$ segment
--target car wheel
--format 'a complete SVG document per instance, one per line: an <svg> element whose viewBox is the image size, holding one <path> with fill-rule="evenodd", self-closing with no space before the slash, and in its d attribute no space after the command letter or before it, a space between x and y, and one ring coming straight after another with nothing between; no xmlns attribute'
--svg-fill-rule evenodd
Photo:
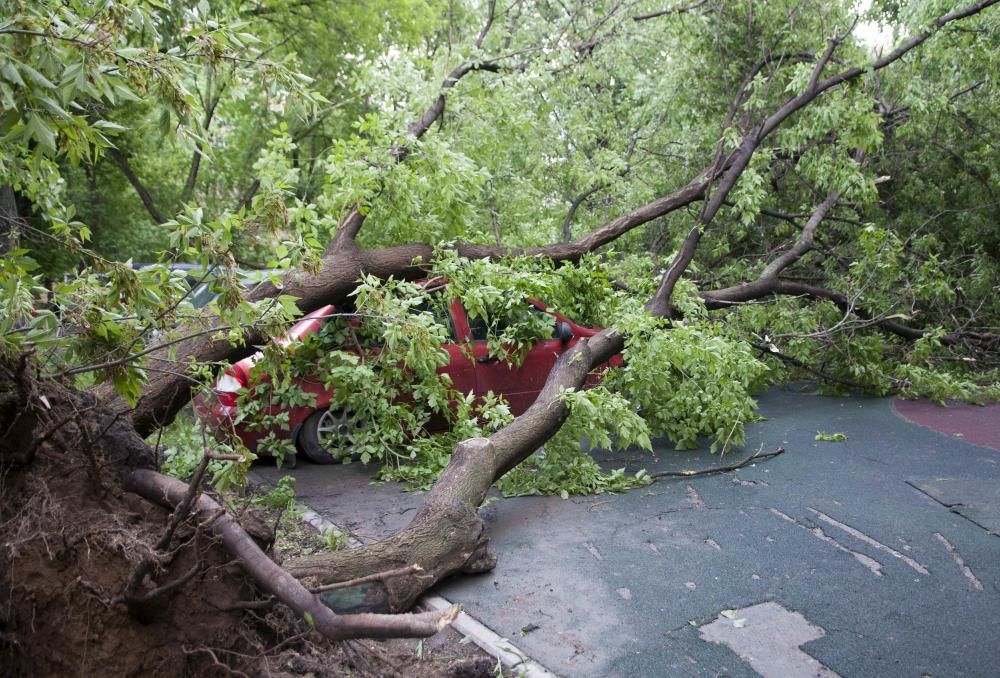
<svg viewBox="0 0 1000 678"><path fill-rule="evenodd" d="M297 440L300 451L311 461L318 464L331 464L350 457L355 442L354 435L364 429L364 425L354 417L351 413L341 408L333 410L321 410L313 413L303 423Z"/></svg>

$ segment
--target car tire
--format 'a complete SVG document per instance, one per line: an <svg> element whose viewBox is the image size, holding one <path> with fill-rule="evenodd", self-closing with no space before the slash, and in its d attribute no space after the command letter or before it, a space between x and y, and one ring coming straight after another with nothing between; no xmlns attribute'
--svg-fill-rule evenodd
<svg viewBox="0 0 1000 678"><path fill-rule="evenodd" d="M352 414L341 408L330 410L319 410L310 415L302 424L297 440L297 447L304 456L312 462L318 464L329 464L338 463L351 456L354 443L353 435L363 429L363 423L359 422Z"/></svg>

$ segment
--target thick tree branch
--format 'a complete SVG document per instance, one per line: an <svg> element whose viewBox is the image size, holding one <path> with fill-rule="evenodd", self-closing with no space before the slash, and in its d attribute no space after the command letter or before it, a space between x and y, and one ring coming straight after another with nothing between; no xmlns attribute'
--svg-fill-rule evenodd
<svg viewBox="0 0 1000 678"><path fill-rule="evenodd" d="M840 191L831 191L810 217L800 234L796 244L765 267L760 277L764 279L774 279L786 268L796 262L813 247L815 232L828 213L840 198Z"/></svg>
<svg viewBox="0 0 1000 678"><path fill-rule="evenodd" d="M804 297L819 300L828 300L835 304L841 312L855 316L900 337L913 341L927 336L931 330L908 327L890 318L881 317L858 305L845 294L819 286L780 279L768 281L760 279L751 283L716 290L703 292L702 296L708 309L720 309L770 296L783 295ZM948 345L958 343L964 335L960 331L942 336L941 343Z"/></svg>
<svg viewBox="0 0 1000 678"><path fill-rule="evenodd" d="M434 484L410 525L386 540L346 551L305 557L285 564L289 572L299 578L317 578L326 583L345 581L388 567L401 567L415 563L425 570L418 576L398 577L380 583L382 594L369 596L381 604L380 611L406 610L435 581L457 572L480 572L494 568L496 556L488 542L478 510L492 484L530 455L556 432L570 412L562 397L563 390L581 387L592 369L623 349L624 337L610 328L579 343L559 357L534 405L510 424L487 438L474 438L458 443L448 465Z"/></svg>
<svg viewBox="0 0 1000 678"><path fill-rule="evenodd" d="M115 148L112 147L107 149L107 153L120 169L126 178L133 187L147 211L150 215L156 224L164 224L167 220L157 208L149 192L132 169L125 155Z"/></svg>
<svg viewBox="0 0 1000 678"><path fill-rule="evenodd" d="M180 199L181 204L187 203L191 199L196 183L205 149L204 144L199 140L193 152L188 174ZM207 134L212 122L215 111L225 88L225 83L214 96L210 98L205 109L205 114L202 126L202 133ZM210 77L207 89L211 95L212 81Z"/></svg>

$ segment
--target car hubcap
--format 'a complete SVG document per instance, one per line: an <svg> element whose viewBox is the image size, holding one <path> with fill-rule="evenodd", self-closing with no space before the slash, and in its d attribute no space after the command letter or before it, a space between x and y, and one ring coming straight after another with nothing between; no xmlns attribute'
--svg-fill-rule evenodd
<svg viewBox="0 0 1000 678"><path fill-rule="evenodd" d="M317 426L317 436L321 445L335 457L341 457L351 454L350 449L355 442L355 434L363 430L363 426L358 423L351 414L342 409L324 411Z"/></svg>

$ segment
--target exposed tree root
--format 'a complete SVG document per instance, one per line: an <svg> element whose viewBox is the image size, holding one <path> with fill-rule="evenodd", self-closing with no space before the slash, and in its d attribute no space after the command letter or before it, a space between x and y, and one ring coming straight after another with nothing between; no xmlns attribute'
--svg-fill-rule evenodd
<svg viewBox="0 0 1000 678"><path fill-rule="evenodd" d="M232 516L210 497L202 493L195 501L193 507L194 515L204 521L210 521L210 530L235 557L247 573L262 589L290 607L326 637L337 640L353 638L422 637L433 635L452 622L461 611L457 605L441 612L395 615L362 614L352 615L338 615L334 613L287 572L265 555ZM126 478L126 488L153 502L172 508L181 505L189 495L189 485L151 470L141 469L133 472Z"/></svg>

